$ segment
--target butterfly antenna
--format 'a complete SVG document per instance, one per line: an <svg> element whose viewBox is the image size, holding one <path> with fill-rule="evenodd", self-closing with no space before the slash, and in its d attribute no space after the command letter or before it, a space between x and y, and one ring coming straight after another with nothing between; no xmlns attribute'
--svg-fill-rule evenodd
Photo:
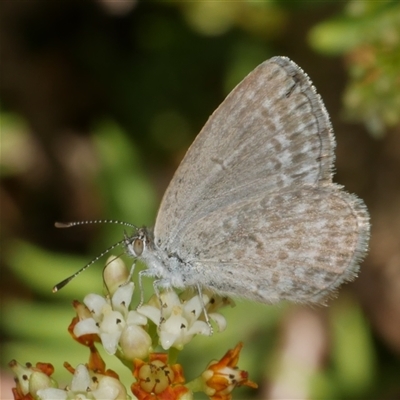
<svg viewBox="0 0 400 400"><path fill-rule="evenodd" d="M69 282L80 274L88 268L106 254L119 245L121 245L124 241L124 239L120 241L111 246L100 254L94 259L87 264L79 270L69 277L65 279L53 287L52 291L54 293L58 291L68 284ZM70 226L65 226L68 227Z"/></svg>
<svg viewBox="0 0 400 400"><path fill-rule="evenodd" d="M107 224L105 223L113 224L117 224L126 226L137 229L138 228L134 225L126 222L115 220L87 220L83 221L79 221L65 222L67 223L61 222L55 222L55 227L60 228L69 228L75 226L81 225L96 224Z"/></svg>

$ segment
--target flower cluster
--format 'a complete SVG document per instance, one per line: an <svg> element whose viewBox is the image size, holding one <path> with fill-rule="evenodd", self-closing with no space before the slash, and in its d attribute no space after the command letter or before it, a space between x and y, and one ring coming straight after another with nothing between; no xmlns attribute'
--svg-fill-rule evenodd
<svg viewBox="0 0 400 400"><path fill-rule="evenodd" d="M201 379L204 383L204 392L211 398L215 397L221 400L227 400L230 398L230 394L236 386L247 386L253 388L257 388L257 384L249 380L247 372L238 369L237 366L239 359L240 352L244 344L240 343L233 349L228 351L222 359L218 361L212 361L201 375Z"/></svg>
<svg viewBox="0 0 400 400"><path fill-rule="evenodd" d="M210 325L206 322L204 312L206 312L209 318L217 324L219 331L223 331L226 327L226 319L215 310L230 303L228 298L213 297L209 294L203 294L202 301L198 295L185 299L189 294L185 292L179 296L173 291L166 291L161 294L159 299L154 295L149 302L138 309L138 312L145 316L158 326L158 332L160 344L164 350L174 347L180 350L197 334L208 335L212 334Z"/></svg>
<svg viewBox="0 0 400 400"><path fill-rule="evenodd" d="M90 399L115 400L131 398L115 372L107 369L94 343L101 343L106 352L117 357L132 371L133 379L131 391L135 399L144 400L193 400L193 392L202 391L213 400L229 400L235 387L246 385L255 389L256 384L248 380L247 373L236 368L242 344L228 351L220 361L214 361L194 380L186 382L182 366L171 361L176 359L177 353L197 335L210 335L212 331L210 320L219 331L226 329L226 320L218 311L221 307L234 304L227 298L204 292L201 297L191 291L185 291L179 295L171 290L164 291L158 296L151 297L149 301L135 310L130 309L134 288L133 282L126 283L128 275L127 269L121 260L114 258L108 261L103 277L108 295L88 294L82 302L76 301L72 302L76 313L68 329L72 337L89 349L89 363L78 365L75 369L67 363L63 364L73 374L72 383L65 388L59 388L57 383L51 378L54 368L49 364L41 364L23 366L13 360L9 367L15 372L17 385L13 392L15 400L27 400L34 399L45 400ZM155 352L157 346L167 352Z"/></svg>
<svg viewBox="0 0 400 400"><path fill-rule="evenodd" d="M65 400L69 399L86 400L102 400L106 399L119 400L125 400L129 398L124 386L120 381L118 375L113 371L105 369L105 364L97 350L93 344L89 344L90 350L89 362L85 365L81 364L75 369L71 367L67 362L65 366L73 375L71 383L66 389L58 388L57 383L50 377L54 370L51 364L38 363L35 368L29 364L23 366L14 360L8 364L16 376L17 387L13 389L14 400Z"/></svg>
<svg viewBox="0 0 400 400"><path fill-rule="evenodd" d="M147 324L147 317L134 310L129 310L129 306L133 293L134 284L131 282L117 289L110 299L96 294L90 294L85 297L83 304L78 302L74 302L74 306L77 313L77 318L73 321L71 329L74 337L79 341L85 340L89 335L97 335L107 353L111 354L115 354L119 348L125 359L132 360L136 358L145 358L152 350L152 340L145 328Z"/></svg>
<svg viewBox="0 0 400 400"><path fill-rule="evenodd" d="M168 364L168 355L164 353L154 353L150 355L148 362L139 359L135 360L135 367L133 373L137 381L131 385L131 389L133 394L140 400L166 399L164 400L172 399L189 400L193 398L192 391L184 385L185 381L182 366L178 364L172 365Z"/></svg>

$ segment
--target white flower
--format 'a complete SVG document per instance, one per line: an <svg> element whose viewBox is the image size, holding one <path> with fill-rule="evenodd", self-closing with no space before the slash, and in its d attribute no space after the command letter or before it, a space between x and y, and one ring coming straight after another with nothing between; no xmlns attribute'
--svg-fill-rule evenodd
<svg viewBox="0 0 400 400"><path fill-rule="evenodd" d="M38 399L43 400L66 400L68 395L66 390L59 389L53 388L45 388L47 389L42 389L37 391L37 393Z"/></svg>
<svg viewBox="0 0 400 400"><path fill-rule="evenodd" d="M92 383L89 372L85 365L81 364L80 363L75 370L73 378L71 383L70 390L74 392L85 392L89 391Z"/></svg>
<svg viewBox="0 0 400 400"><path fill-rule="evenodd" d="M121 383L119 380L109 376L97 374L93 374L82 364L77 366L69 389L66 390L50 388L38 390L37 395L40 400L65 400L69 399L80 400L124 400L128 399L125 387Z"/></svg>
<svg viewBox="0 0 400 400"><path fill-rule="evenodd" d="M197 294L184 300L187 296L187 292L184 292L180 298L173 290L162 292L160 298L162 304L161 308L158 299L153 297L147 305L140 307L137 311L153 321L158 327L158 333L161 346L166 350L172 347L180 349L193 338L196 334L209 335L212 333L211 327L205 320L204 311L204 307L210 319L217 323L219 331L225 330L226 324L226 320L222 315L214 312L208 313L206 308L210 308L214 311L212 307L215 303L215 296L211 296L207 294L203 294L203 302ZM227 304L220 301L221 306Z"/></svg>
<svg viewBox="0 0 400 400"><path fill-rule="evenodd" d="M125 387L121 383L121 382L116 379L112 377L106 376L102 376L99 380L97 385L97 389L92 391L93 395L96 400L105 400L103 399L117 400L118 399L125 400L129 398L127 395Z"/></svg>
<svg viewBox="0 0 400 400"><path fill-rule="evenodd" d="M91 317L82 319L75 325L73 333L78 337L88 334L97 334L101 340L105 350L110 354L115 354L119 345L122 352L123 357L131 360L136 357L145 358L151 350L151 339L149 335L143 328L147 323L147 318L141 314L128 308L133 294L134 284L131 282L122 286L116 290L111 299L95 294L90 294L85 297L84 303L91 313Z"/></svg>
<svg viewBox="0 0 400 400"><path fill-rule="evenodd" d="M9 362L9 366L15 374L17 387L24 397L27 395L35 396L38 391L56 388L57 384L55 380L51 378L52 368L50 364L43 364L41 368L38 364L35 367L28 363L26 365L22 365L15 360Z"/></svg>

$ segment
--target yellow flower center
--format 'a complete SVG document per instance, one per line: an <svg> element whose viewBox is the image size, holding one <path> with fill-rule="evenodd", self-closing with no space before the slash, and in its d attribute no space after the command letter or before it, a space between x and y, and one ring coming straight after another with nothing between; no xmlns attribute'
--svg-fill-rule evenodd
<svg viewBox="0 0 400 400"><path fill-rule="evenodd" d="M143 365L140 369L138 376L140 381L140 387L145 391L149 393L153 393L158 394L162 392L173 382L175 377L173 371L170 367L159 360L155 360L150 363Z"/></svg>

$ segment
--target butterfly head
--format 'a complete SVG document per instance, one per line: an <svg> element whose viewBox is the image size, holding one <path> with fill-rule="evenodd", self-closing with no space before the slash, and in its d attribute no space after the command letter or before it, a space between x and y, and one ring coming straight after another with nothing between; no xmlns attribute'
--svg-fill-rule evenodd
<svg viewBox="0 0 400 400"><path fill-rule="evenodd" d="M128 235L125 231L123 243L125 247L126 253L130 256L134 258L142 258L145 254L148 249L151 248L152 242L152 235L151 231L144 227L135 230L134 234Z"/></svg>

